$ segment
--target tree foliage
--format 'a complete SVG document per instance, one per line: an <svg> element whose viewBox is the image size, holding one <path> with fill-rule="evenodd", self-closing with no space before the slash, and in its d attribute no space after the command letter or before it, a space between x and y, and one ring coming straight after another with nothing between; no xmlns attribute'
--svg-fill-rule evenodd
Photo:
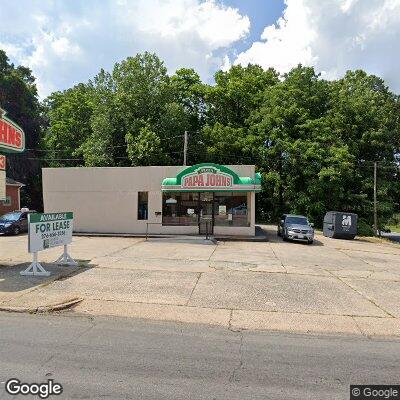
<svg viewBox="0 0 400 400"><path fill-rule="evenodd" d="M263 191L258 197L258 219L275 220L282 211L306 214L320 226L325 211L333 209L358 212L366 225L372 225L373 173L373 162L378 161L379 217L382 223L399 210L400 186L399 169L395 159L400 152L400 114L399 97L391 92L380 78L361 71L350 71L341 79L330 81L324 80L310 67L298 66L282 76L272 69L264 70L257 65L233 66L228 72L218 71L215 75L215 84L205 84L193 69L183 68L170 75L163 63L155 54L143 53L117 63L111 72L101 71L92 81L52 95L44 102L48 124L43 135L43 146L54 159L51 165L116 166L181 164L183 159L183 137L186 130L189 134L189 148L188 159L190 164L209 161L224 164L254 164L263 175ZM60 153L76 160L71 161L57 160Z"/></svg>
<svg viewBox="0 0 400 400"><path fill-rule="evenodd" d="M21 203L34 208L40 208L41 204L41 189L39 177L40 173L40 166L38 161L36 161L36 150L39 144L41 132L42 119L41 118L41 107L38 100L37 91L34 78L28 68L21 66L15 67L9 60L5 52L0 49L0 107L7 111L7 116L17 123L24 130L26 137L26 144L27 152L20 154L7 154L7 176L11 177L27 185L22 192Z"/></svg>

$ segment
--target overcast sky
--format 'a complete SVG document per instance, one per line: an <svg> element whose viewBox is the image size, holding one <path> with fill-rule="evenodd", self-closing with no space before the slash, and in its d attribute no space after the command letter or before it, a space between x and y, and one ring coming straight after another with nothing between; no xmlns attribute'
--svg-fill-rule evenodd
<svg viewBox="0 0 400 400"><path fill-rule="evenodd" d="M194 67L204 80L210 83L216 70L235 64L257 63L266 68L271 66L283 73L299 63L312 65L328 79L340 77L346 70L360 68L383 77L393 91L400 93L400 0L178 0L1 0L0 48L4 49L13 63L29 66L38 80L39 93L42 98L56 90L62 90L91 78L102 68L110 70L115 62L144 51L156 52L165 62L170 72L181 67Z"/></svg>

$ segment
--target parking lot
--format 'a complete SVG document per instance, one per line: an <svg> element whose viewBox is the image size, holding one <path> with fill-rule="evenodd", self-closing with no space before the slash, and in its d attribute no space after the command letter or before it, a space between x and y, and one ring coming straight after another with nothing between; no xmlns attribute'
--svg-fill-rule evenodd
<svg viewBox="0 0 400 400"><path fill-rule="evenodd" d="M217 244L198 238L155 238L151 239L118 237L91 237L75 236L70 251L71 255L80 262L80 268L60 267L49 264L60 255L60 247L39 253L39 259L45 267L53 272L50 278L20 277L18 272L25 268L31 257L27 252L27 236L0 237L0 306L21 307L28 304L42 306L47 302L59 303L75 298L84 299L72 310L78 313L99 314L217 324L240 329L270 329L306 332L333 332L370 335L400 334L400 245L363 240L348 241L329 239L318 234L313 245L285 242L276 237L275 227L264 227L268 235L269 242L221 242Z"/></svg>

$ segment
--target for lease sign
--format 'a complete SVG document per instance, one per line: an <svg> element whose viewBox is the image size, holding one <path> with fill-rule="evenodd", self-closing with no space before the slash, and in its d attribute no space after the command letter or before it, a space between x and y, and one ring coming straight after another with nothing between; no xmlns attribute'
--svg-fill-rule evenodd
<svg viewBox="0 0 400 400"><path fill-rule="evenodd" d="M31 254L45 249L69 244L72 242L73 222L73 212L63 212L61 213L41 213L29 214L28 218L29 228L28 250Z"/></svg>

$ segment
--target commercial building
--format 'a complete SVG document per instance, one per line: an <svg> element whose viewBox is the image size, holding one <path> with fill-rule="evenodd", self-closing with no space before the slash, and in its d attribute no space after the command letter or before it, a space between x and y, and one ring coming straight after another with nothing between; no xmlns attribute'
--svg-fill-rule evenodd
<svg viewBox="0 0 400 400"><path fill-rule="evenodd" d="M255 170L254 165L237 165L227 166L208 163L187 167L181 166L119 167L85 168L43 168L43 196L45 212L74 211L74 231L92 233L118 233L141 234L147 233L196 235L208 233L216 235L255 235L255 193L261 190L261 177Z"/></svg>

